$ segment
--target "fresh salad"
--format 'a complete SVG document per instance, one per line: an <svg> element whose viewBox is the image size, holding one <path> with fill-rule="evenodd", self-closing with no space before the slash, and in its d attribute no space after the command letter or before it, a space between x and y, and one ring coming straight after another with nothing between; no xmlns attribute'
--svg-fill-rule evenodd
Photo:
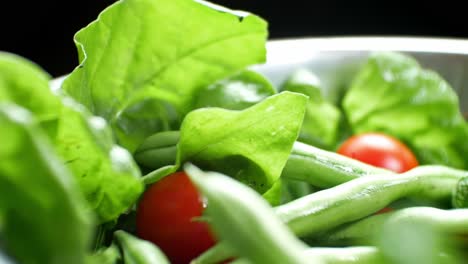
<svg viewBox="0 0 468 264"><path fill-rule="evenodd" d="M346 86L332 91L333 97L326 96L319 77L308 69L297 69L281 86L273 86L266 76L254 71L251 66L266 63L267 22L257 16L196 0L119 0L103 11L96 20L77 32L74 39L79 57L78 66L55 87L50 83L58 83L40 67L27 59L5 52L0 53L0 264L159 263L191 264L237 263L466 263L468 255L468 125L460 112L457 94L443 78L407 55L393 52L373 53Z"/></svg>

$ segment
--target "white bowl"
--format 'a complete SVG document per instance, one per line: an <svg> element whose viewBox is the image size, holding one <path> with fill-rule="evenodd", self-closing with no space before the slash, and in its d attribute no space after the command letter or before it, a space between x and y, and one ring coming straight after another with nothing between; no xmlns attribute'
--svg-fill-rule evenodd
<svg viewBox="0 0 468 264"><path fill-rule="evenodd" d="M311 70L319 76L325 89L347 83L371 52L378 51L394 51L406 53L414 57L426 68L432 69L444 77L459 94L462 112L468 112L468 40L432 38L392 37L331 37L329 38L310 38L277 40L269 41L267 45L267 64L252 67L265 75L277 86L281 83L296 69L303 67Z"/></svg>

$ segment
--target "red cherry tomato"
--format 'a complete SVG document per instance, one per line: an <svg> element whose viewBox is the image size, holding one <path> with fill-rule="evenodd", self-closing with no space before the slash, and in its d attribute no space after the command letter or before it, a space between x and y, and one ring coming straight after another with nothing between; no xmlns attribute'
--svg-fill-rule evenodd
<svg viewBox="0 0 468 264"><path fill-rule="evenodd" d="M387 135L379 133L367 133L365 134L356 135L348 139L342 144L338 150L338 153L361 161L365 163L379 167L388 169L398 173L402 173L418 166L418 162L415 156L409 148L400 141Z"/></svg>
<svg viewBox="0 0 468 264"><path fill-rule="evenodd" d="M204 208L202 200L197 190L188 177L184 172L178 172L167 176L149 187L142 197L137 209L136 224L138 236L155 244L167 255L171 263L180 264L186 264L209 248L214 245L215 240L206 223L195 220L202 215Z"/></svg>
<svg viewBox="0 0 468 264"><path fill-rule="evenodd" d="M388 169L398 173L405 172L419 165L415 156L409 148L400 141L387 135L379 133L367 133L354 136L345 141L338 150L338 153L361 161L365 163L379 167ZM393 211L389 206L376 212L376 214L381 214Z"/></svg>

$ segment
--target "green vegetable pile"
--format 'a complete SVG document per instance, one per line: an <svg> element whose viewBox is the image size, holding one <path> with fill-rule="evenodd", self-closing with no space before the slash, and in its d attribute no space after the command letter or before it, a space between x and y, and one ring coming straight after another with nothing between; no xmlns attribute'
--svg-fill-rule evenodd
<svg viewBox="0 0 468 264"><path fill-rule="evenodd" d="M266 61L267 23L257 16L195 0L120 0L103 11L98 18L75 35L80 64L64 80L58 89L52 89L50 76L34 63L10 53L0 52L0 229L0 263L90 263L170 263L165 255L156 245L135 236L134 210L146 187L177 171L184 170L207 201L206 213L200 220L209 223L219 240L216 245L191 262L196 263L215 263L234 258L233 263L464 263L468 246L468 126L459 110L458 97L447 82L436 73L423 68L407 55L389 52L372 54L345 91L331 101L325 97L318 77L306 69L300 69L279 87L273 87L266 77L248 68ZM421 166L400 175L333 153L343 140L351 135L364 132L382 132L400 139L414 151ZM384 214L374 214L391 203L397 210Z"/></svg>

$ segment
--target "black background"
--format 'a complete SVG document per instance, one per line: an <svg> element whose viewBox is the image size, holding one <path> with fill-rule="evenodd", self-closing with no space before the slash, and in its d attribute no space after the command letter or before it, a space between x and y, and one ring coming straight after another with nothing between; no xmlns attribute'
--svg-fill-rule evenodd
<svg viewBox="0 0 468 264"><path fill-rule="evenodd" d="M426 2L404 1L353 1L345 0L309 1L287 0L279 1L269 0L214 0L212 1L236 9L248 10L269 20L270 39L291 37L312 36L372 35L424 36L459 38L468 38L468 23L466 10L461 3L453 3L449 1ZM39 64L55 77L71 71L77 63L75 46L72 39L75 32L96 18L99 12L115 1L105 0L59 1L10 1L4 0L0 6L0 50L16 53L28 58Z"/></svg>

